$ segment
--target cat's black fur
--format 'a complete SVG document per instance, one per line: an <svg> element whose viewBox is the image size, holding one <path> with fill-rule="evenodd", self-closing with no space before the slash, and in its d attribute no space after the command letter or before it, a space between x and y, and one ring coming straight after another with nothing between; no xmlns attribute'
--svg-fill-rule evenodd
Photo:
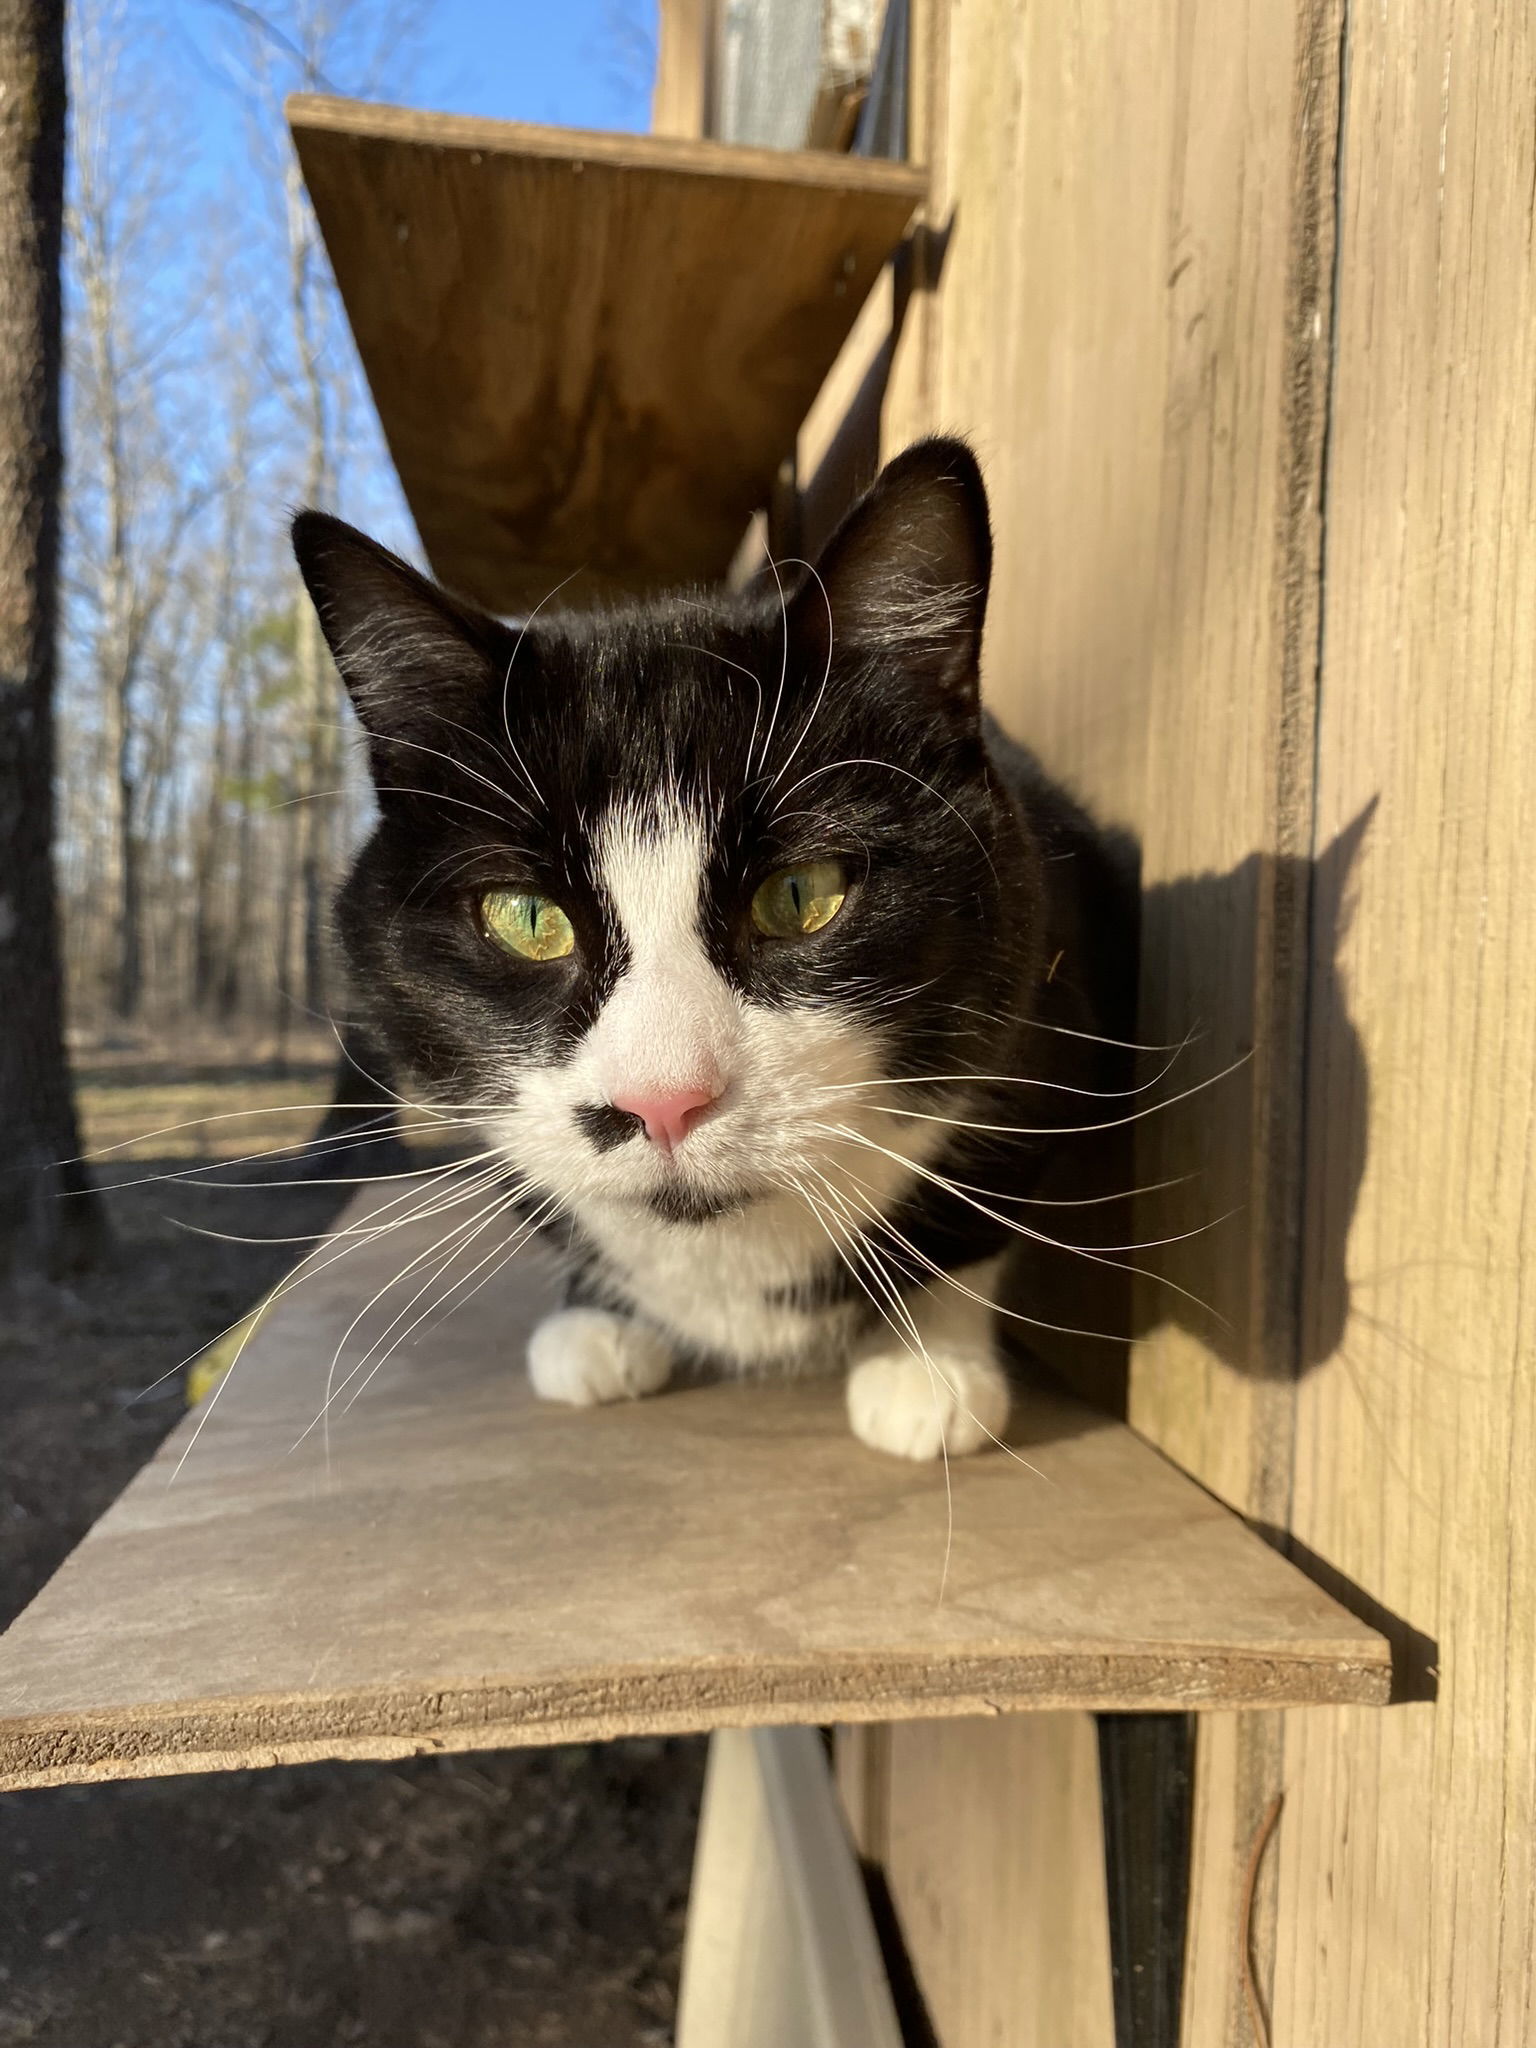
<svg viewBox="0 0 1536 2048"><path fill-rule="evenodd" d="M588 860L592 822L616 799L671 788L715 820L702 930L710 958L729 985L765 1006L837 999L879 1023L892 1076L1004 1076L965 1090L963 1120L1009 1131L954 1130L935 1167L1008 1217L1074 1137L1049 1132L1124 1115L1125 1054L1083 1033L1124 1039L1134 961L1134 882L1121 849L979 708L978 659L992 555L985 496L975 459L961 443L934 440L893 462L828 547L817 576L782 571L787 594L689 591L614 611L540 613L523 627L500 624L456 602L379 547L315 512L294 521L295 549L367 735L380 819L341 894L336 918L366 1030L404 1086L444 1102L480 1102L505 1083L509 1059L560 1062L591 1027L627 961ZM769 870L835 850L855 866L848 909L823 932L795 946L763 946L746 917L753 887ZM528 969L488 946L474 910L479 891L508 877L553 896L569 911L579 943L570 963ZM918 1252L948 1271L1005 1248L1013 1232L923 1180L890 1217ZM576 1112L569 1142L599 1150L642 1141L636 1120L596 1102ZM831 1301L857 1284L832 1253L804 1286ZM952 1090L911 1088L903 1102L942 1114ZM885 1242L879 1255L898 1274L904 1259Z"/></svg>

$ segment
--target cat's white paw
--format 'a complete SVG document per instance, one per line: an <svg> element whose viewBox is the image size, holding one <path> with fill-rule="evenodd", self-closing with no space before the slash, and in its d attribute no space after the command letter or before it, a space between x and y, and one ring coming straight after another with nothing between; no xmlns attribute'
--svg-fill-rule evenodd
<svg viewBox="0 0 1536 2048"><path fill-rule="evenodd" d="M585 1406L638 1398L658 1391L669 1379L673 1364L671 1351L659 1333L629 1318L598 1309L574 1307L547 1317L530 1335L527 1352L528 1373L535 1392L545 1400Z"/></svg>
<svg viewBox="0 0 1536 2048"><path fill-rule="evenodd" d="M852 1432L866 1445L893 1455L922 1460L971 1454L1003 1434L1009 1413L1010 1395L1006 1377L994 1357L979 1352L929 1347L932 1367L906 1350L875 1353L854 1366L847 1380L847 1405Z"/></svg>

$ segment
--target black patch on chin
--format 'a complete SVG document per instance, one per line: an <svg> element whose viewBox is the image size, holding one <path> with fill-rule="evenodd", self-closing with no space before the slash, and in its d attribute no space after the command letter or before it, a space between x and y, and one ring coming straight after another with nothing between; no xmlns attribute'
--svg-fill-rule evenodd
<svg viewBox="0 0 1536 2048"><path fill-rule="evenodd" d="M748 1193L740 1192L724 1196L711 1196L679 1184L667 1183L647 1197L648 1204L654 1213L666 1221L682 1224L702 1224L742 1210L753 1198Z"/></svg>
<svg viewBox="0 0 1536 2048"><path fill-rule="evenodd" d="M640 1116L610 1104L592 1103L578 1105L574 1112L575 1120L596 1150L601 1153L615 1148L644 1130L644 1121Z"/></svg>

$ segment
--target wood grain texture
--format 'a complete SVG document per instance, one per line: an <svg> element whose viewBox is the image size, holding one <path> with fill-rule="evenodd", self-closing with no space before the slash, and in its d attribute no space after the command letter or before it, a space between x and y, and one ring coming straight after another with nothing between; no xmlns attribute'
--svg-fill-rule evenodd
<svg viewBox="0 0 1536 2048"><path fill-rule="evenodd" d="M1026 8L1015 0L913 0L910 136L930 170L930 192L913 245L912 292L895 345L884 419L885 453L937 429L970 435L985 463L997 545L984 660L984 688L994 711L1110 820L1139 826L1143 811L1161 479L1168 187L1171 176L1170 5L1103 4ZM860 1841L880 1862L944 2048L1113 2048L1097 1758L1092 1723L1066 1714L1032 1716L1003 1728L957 1723L954 1742L926 1743L924 1729L874 1730L858 1751Z"/></svg>
<svg viewBox="0 0 1536 2048"><path fill-rule="evenodd" d="M1305 1316L1330 1349L1299 1389L1293 1525L1297 1538L1397 1619L1398 1645L1421 1681L1438 1666L1438 1699L1388 1713L1285 1717L1286 1810L1278 1837L1279 1931L1274 2002L1276 2048L1328 2048L1347 2039L1425 2048L1512 2048L1536 2038L1536 1200L1536 411L1536 263L1531 239L1536 168L1536 25L1528 8L1413 0L1350 13L1335 394L1330 449L1317 834L1323 841L1371 806L1337 963L1315 952L1308 1124L1308 1232L1328 1234L1350 1207L1345 1163L1364 1153L1342 1281L1309 1248ZM1364 1058L1341 1035L1331 988L1341 978Z"/></svg>
<svg viewBox="0 0 1536 2048"><path fill-rule="evenodd" d="M1247 1056L1242 1072L1138 1131L1138 1181L1195 1175L1206 1217L1237 1206L1240 1217L1166 1266L1225 1317L1228 1327L1144 1288L1130 1414L1173 1457L1242 1511L1283 1523L1290 1494L1292 1383L1297 1370L1303 1053L1313 838L1312 804L1322 463L1329 333L1338 20L1332 0L1235 8L1203 1L1180 9L1175 86L1178 118L1167 253L1169 329L1145 789L1138 830L1143 850L1144 911L1141 1036L1156 1043L1204 1034L1178 1071L1198 1081ZM1163 1194L1142 1205L1139 1236L1167 1234L1171 1206Z"/></svg>
<svg viewBox="0 0 1536 2048"><path fill-rule="evenodd" d="M331 1428L329 1476L318 1431L293 1448L319 1410L334 1349L363 1303L442 1227L428 1223L352 1250L275 1307L205 1418L190 1417L0 1643L0 1783L53 1782L294 1758L545 1742L647 1731L1008 1711L1036 1707L1379 1699L1387 1681L1386 1646L1124 1428L1043 1390L1020 1403L1020 1455L963 1460L952 1472L952 1543L943 1470L880 1457L849 1437L837 1382L688 1388L648 1402L586 1413L535 1403L522 1373L522 1338L549 1300L549 1277L531 1266L484 1287L451 1318L403 1349Z"/></svg>
<svg viewBox="0 0 1536 2048"><path fill-rule="evenodd" d="M1012 131L1046 147L1068 103L1095 111L1092 179L1121 191L1140 116L1116 94L1142 94L1171 111L1168 171L1144 164L1147 189L1165 195L1166 310L1128 301L1131 356L1161 368L1108 397L1102 437L1084 408L1071 457L1088 472L1113 459L1154 535L1151 599L1087 519L1067 516L1049 559L1066 586L1150 621L1149 650L1130 678L1081 679L1089 710L999 673L1033 629L999 623L988 649L993 698L1141 837L1149 902L1142 990L1148 1038L1207 1024L1206 1062L1255 1048L1243 1080L1181 1123L1148 1128L1142 1178L1192 1164L1247 1216L1212 1276L1232 1334L1179 1317L1144 1333L1131 1382L1131 1419L1229 1500L1290 1532L1298 1556L1392 1630L1407 1706L1203 1721L1186 2035L1190 2048L1252 2040L1240 1984L1242 1881L1270 1795L1287 1803L1259 1877L1252 1941L1277 2048L1380 2042L1502 2048L1536 2033L1536 1314L1532 1307L1536 988L1529 823L1536 800L1532 391L1536 389L1532 20L1527 10L1423 0L1401 9L1213 7L1189 0L1145 25L1159 54L1123 75L1083 30L1075 73L1032 69L1042 26L1021 14L941 8L948 36L925 60L933 94L968 105L966 150L984 155ZM990 425L1015 404L1019 449L1047 381L1003 317L1013 262L1042 284L1034 320L1109 357L1100 267L1122 262L1115 232L1080 246L1079 273L1032 261L1041 229L1026 195L968 274L964 244L986 195L935 148L935 197L958 222L933 301L897 349L898 436L937 422ZM905 1802L940 1800L892 1778L882 1826L895 1838ZM1000 82L1010 50L1023 50L1023 113ZM968 84L971 37L989 34L988 77ZM1006 1731L1027 1745L1051 1739L1044 1718ZM1065 1861L1094 1842L1085 1810ZM1002 497L999 563L1015 560Z"/></svg>
<svg viewBox="0 0 1536 2048"><path fill-rule="evenodd" d="M657 62L652 97L652 133L660 136L698 139L708 135L714 86L718 9L715 0L659 0L657 11Z"/></svg>
<svg viewBox="0 0 1536 2048"><path fill-rule="evenodd" d="M1189 0L1026 9L1012 0L929 0L917 17L915 100L932 189L915 250L923 272L897 345L886 415L887 447L940 426L971 433L989 469L998 564L985 653L990 702L1105 817L1141 843L1145 901L1141 1038L1171 1045L1198 1034L1176 1070L1187 1087L1246 1057L1228 1081L1141 1126L1136 1181L1193 1180L1138 1204L1136 1240L1158 1240L1235 1211L1211 1236L1148 1258L1225 1316L1227 1327L1157 1285L1142 1288L1129 1400L1134 1423L1237 1507L1279 1527L1288 1515L1300 1290L1303 1068L1313 844L1312 773L1341 8L1331 0L1281 6ZM1254 1831L1280 1780L1279 1722L1253 1715L1211 1721L1201 1749L1186 2035L1193 2044L1248 2038L1237 1965L1241 1890ZM1043 1853L1088 1896L1099 1856L1091 1787L1074 1830ZM1043 1718L1017 1730L1068 1771L1072 1740ZM1274 1895L1268 1865L1259 1894L1256 1948L1266 1958ZM1050 2041L1048 2016L996 2039ZM1012 1802L1000 1800L996 1827L1022 1834ZM1344 1247L1338 1231L1323 1249L1337 1267ZM1347 871L1347 840L1323 878Z"/></svg>
<svg viewBox="0 0 1536 2048"><path fill-rule="evenodd" d="M925 188L914 167L811 152L769 152L694 140L586 134L299 96L288 103L294 140L392 454L430 561L443 581L497 612L526 610L571 576L566 602L725 573L750 513L763 503L819 385Z"/></svg>
<svg viewBox="0 0 1536 2048"><path fill-rule="evenodd" d="M866 1813L856 1835L863 1852L879 1861L935 2037L946 2048L1113 2048L1111 1977L1099 1818L1098 1766L1093 1721L1083 1714L1042 1714L1005 1720L899 1724L862 1731L879 1750L885 1793L879 1817ZM840 1758L840 1781L846 1784L849 1764Z"/></svg>

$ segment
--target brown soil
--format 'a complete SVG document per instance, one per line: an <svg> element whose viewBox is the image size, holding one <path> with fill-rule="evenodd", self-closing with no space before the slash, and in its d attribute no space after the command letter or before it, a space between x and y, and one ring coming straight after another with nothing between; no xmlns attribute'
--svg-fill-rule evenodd
<svg viewBox="0 0 1536 2048"><path fill-rule="evenodd" d="M682 1921L702 1770L700 1743L630 1743L376 1765L329 1765L0 1796L0 2048L320 2048L363 2042L373 2048L634 2048L671 2042ZM301 1186L210 1190L182 1183L126 1184L273 1142L232 1121L115 1154L107 1173L118 1252L109 1270L39 1299L0 1332L0 1623L23 1606L179 1416L183 1363L273 1285L301 1247L209 1241L178 1223L273 1238L323 1230L345 1189ZM278 1080L267 1070L141 1057L100 1061L82 1074L82 1103L94 1143L236 1108L324 1100L330 1073L319 1049L307 1067ZM261 1121L278 1138L296 1137L313 1116L307 1108ZM242 1181L290 1178L289 1165L242 1167Z"/></svg>

